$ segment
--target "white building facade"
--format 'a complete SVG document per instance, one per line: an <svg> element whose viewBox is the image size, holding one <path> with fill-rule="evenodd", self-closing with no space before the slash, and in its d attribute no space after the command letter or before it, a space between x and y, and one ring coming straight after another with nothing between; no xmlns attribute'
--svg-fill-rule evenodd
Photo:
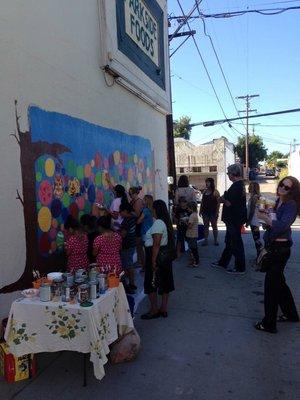
<svg viewBox="0 0 300 400"><path fill-rule="evenodd" d="M295 146L295 147L288 157L288 174L295 177L300 181L300 146Z"/></svg>
<svg viewBox="0 0 300 400"><path fill-rule="evenodd" d="M109 187L119 182L127 188L139 185L157 198L167 199L167 160L166 117L171 111L170 96L167 11L167 0L120 1L116 0L31 0L22 2L15 0L2 0L1 5L0 34L0 100L0 166L2 178L0 217L3 229L0 251L0 317L7 315L11 300L19 294L14 291L30 284L33 269L39 269L42 274L61 267L62 255L59 248L58 234L68 213L77 217L90 212L94 201L110 204L112 194Z"/></svg>
<svg viewBox="0 0 300 400"><path fill-rule="evenodd" d="M201 189L205 187L205 178L212 177L215 181L216 187L221 194L228 189L231 183L227 176L227 167L231 164L235 163L234 145L228 141L225 137L221 137L210 142L196 146L189 141L181 138L175 138L175 154L176 170L177 180L180 175L188 175L190 184L191 184Z"/></svg>

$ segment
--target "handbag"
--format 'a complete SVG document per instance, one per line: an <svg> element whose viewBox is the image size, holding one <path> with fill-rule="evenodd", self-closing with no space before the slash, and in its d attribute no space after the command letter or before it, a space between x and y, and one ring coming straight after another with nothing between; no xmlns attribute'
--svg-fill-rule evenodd
<svg viewBox="0 0 300 400"><path fill-rule="evenodd" d="M168 245L160 247L156 260L156 264L157 263L159 267L163 267L163 266L167 265L176 259L177 255L176 254L176 250L174 245L170 244L168 244Z"/></svg>
<svg viewBox="0 0 300 400"><path fill-rule="evenodd" d="M264 247L265 248L262 248L256 260L256 270L262 272L267 272L270 266L270 258L271 254L270 250Z"/></svg>

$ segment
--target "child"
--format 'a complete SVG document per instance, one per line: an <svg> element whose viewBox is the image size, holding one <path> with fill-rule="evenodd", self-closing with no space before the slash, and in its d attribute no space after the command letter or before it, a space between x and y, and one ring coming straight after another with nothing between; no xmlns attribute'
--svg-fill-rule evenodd
<svg viewBox="0 0 300 400"><path fill-rule="evenodd" d="M98 219L98 224L100 235L95 238L93 245L93 254L99 267L101 273L106 273L115 272L118 276L122 270L120 253L122 245L122 238L119 233L115 232L111 229L111 216L103 216Z"/></svg>
<svg viewBox="0 0 300 400"><path fill-rule="evenodd" d="M125 203L120 205L120 210L119 208L120 216L123 218L120 228L122 239L122 249L121 254L122 266L125 271L127 277L129 281L129 285L125 287L127 294L134 294L136 289L134 271L133 264L134 266L133 257L135 252L136 242L136 217L133 212L133 207L129 203Z"/></svg>
<svg viewBox="0 0 300 400"><path fill-rule="evenodd" d="M173 219L177 226L177 241L176 246L177 254L177 258L180 258L181 254L185 252L185 238L189 213L187 207L187 203L186 198L182 196L182 197L179 198L179 204L173 210Z"/></svg>
<svg viewBox="0 0 300 400"><path fill-rule="evenodd" d="M88 255L87 257L88 247L88 239L87 234L83 232L78 221L69 215L64 225L65 228L68 233L68 238L65 242L65 249L68 259L67 264L67 268L68 272L73 272L77 269L82 268L87 269L89 264Z"/></svg>
<svg viewBox="0 0 300 400"><path fill-rule="evenodd" d="M258 256L263 246L261 241L260 240L260 233L259 228L260 224L257 215L256 205L258 200L260 197L260 187L258 183L253 181L251 182L250 182L248 190L250 194L250 197L247 204L247 221L246 226L250 226L252 234L256 249L257 255Z"/></svg>
<svg viewBox="0 0 300 400"><path fill-rule="evenodd" d="M187 225L186 236L189 248L193 256L193 263L189 266L194 267L198 267L199 265L199 258L197 241L198 235L198 222L197 203L195 202L189 202L187 207L190 214Z"/></svg>

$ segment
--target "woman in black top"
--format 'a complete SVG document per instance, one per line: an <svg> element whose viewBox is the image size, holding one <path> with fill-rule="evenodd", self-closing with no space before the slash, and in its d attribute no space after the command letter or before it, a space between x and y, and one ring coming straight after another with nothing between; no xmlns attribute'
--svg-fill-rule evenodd
<svg viewBox="0 0 300 400"><path fill-rule="evenodd" d="M202 197L200 209L200 213L199 213L203 220L204 226L204 233L205 239L201 246L205 246L208 244L209 226L211 224L213 231L214 243L217 247L219 245L218 240L218 232L217 223L219 211L220 203L220 196L219 192L215 188L214 178L208 178L205 180L206 188L204 192Z"/></svg>

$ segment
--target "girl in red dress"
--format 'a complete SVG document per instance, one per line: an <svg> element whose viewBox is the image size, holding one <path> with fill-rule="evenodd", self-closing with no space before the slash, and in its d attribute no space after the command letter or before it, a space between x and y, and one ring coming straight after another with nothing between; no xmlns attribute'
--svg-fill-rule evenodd
<svg viewBox="0 0 300 400"><path fill-rule="evenodd" d="M122 237L118 232L114 232L111 228L111 216L103 216L98 219L98 223L100 234L94 241L93 248L93 254L96 258L96 261L99 267L101 273L106 273L115 272L118 276L122 270L122 266L121 262L120 253L122 246Z"/></svg>
<svg viewBox="0 0 300 400"><path fill-rule="evenodd" d="M65 223L65 230L69 233L68 238L65 242L65 250L68 258L67 265L67 270L73 273L77 269L82 268L87 269L89 264L88 255L87 256L88 248L88 239L87 234L82 231L79 222L75 219L69 215Z"/></svg>

